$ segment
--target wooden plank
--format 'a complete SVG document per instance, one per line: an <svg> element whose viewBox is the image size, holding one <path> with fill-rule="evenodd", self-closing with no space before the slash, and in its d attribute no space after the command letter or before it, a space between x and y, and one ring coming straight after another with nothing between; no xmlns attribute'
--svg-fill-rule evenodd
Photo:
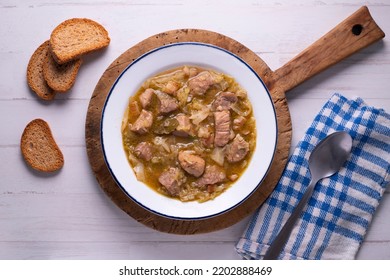
<svg viewBox="0 0 390 280"><path fill-rule="evenodd" d="M377 242L368 242L364 243L362 247L360 249L356 257L356 259L361 260L389 260L390 258L390 242L386 241L381 241Z"/></svg>
<svg viewBox="0 0 390 280"><path fill-rule="evenodd" d="M89 100L74 100L60 101L49 104L32 99L28 100L0 100L0 117L3 120L0 124L0 129L8 132L3 134L0 140L0 146L19 146L21 136L26 125L32 120L36 118L41 118L47 121L59 146L85 146L85 118Z"/></svg>
<svg viewBox="0 0 390 280"><path fill-rule="evenodd" d="M17 241L60 241L85 242L89 241L102 242L147 241L236 241L246 227L248 220L244 220L236 225L214 233L190 236L173 235L161 233L144 226L130 218L103 195L94 194L46 194L30 193L26 194L2 193L0 197L0 203L2 210L0 217L1 226L8 229L0 232L0 241L12 242Z"/></svg>
<svg viewBox="0 0 390 280"><path fill-rule="evenodd" d="M1 251L0 252L0 259L93 259L114 259L137 260L154 260L158 259L183 260L229 260L240 259L234 250L234 245L230 242L16 242L4 243L0 242ZM201 254L197 252L208 252Z"/></svg>
<svg viewBox="0 0 390 280"><path fill-rule="evenodd" d="M1 193L0 198L0 203L2 210L0 217L1 226L9 230L0 232L0 241L12 242L17 241L72 241L76 242L83 241L109 242L140 241L226 241L237 242L249 222L249 217L235 225L226 229L212 233L189 236L173 235L157 232L136 222L116 207L103 195L84 194L80 195L68 194L64 195L58 194L43 194L31 193L25 194ZM386 193L383 197L377 212L367 234L365 241L372 242L386 241L390 243L390 221L386 218L390 207L390 194Z"/></svg>
<svg viewBox="0 0 390 280"><path fill-rule="evenodd" d="M85 147L81 146L71 147L73 146L60 146L64 156L65 162L64 166L59 172L52 174L41 173L32 169L25 163L18 146L0 147L0 158L7 159L7 164L4 164L0 170L1 185L0 188L0 194L13 195L32 194L30 195L49 194L55 194L59 195L72 194L94 194L99 193L99 187L90 167L88 161L86 154Z"/></svg>
<svg viewBox="0 0 390 280"><path fill-rule="evenodd" d="M0 58L8 70L3 73L7 80L25 81L25 70L29 59L34 50L45 40L49 37L51 30L63 20L67 19L66 14L79 15L93 18L101 22L108 30L113 41L106 50L87 56L82 66L74 87L68 94L58 96L57 99L80 98L89 99L97 82L104 70L118 55L145 38L152 35L163 31L190 26L217 31L227 35L239 41L260 55L273 70L277 69L332 28L357 8L353 5L339 6L335 9L332 3L310 6L303 5L298 9L291 9L291 5L286 2L276 9L273 2L269 8L269 2L240 5L232 3L228 5L209 4L208 9L204 9L201 14L192 15L188 6L179 1L174 10L168 5L154 3L150 5L127 5L122 2L112 5L106 2L99 4L109 11L106 15L102 15L96 10L91 8L91 2L87 1L83 3L63 2L53 5L33 1L13 8L2 8L7 11L2 16L3 23L0 27L0 36L8 38L0 50ZM342 86L331 90L340 91L347 85L353 84L357 88L363 86L372 87L376 85L375 81L363 79L369 74L382 69L375 64L380 63L389 66L389 61L383 58L384 44L378 44L374 47L363 51L363 54L342 62L336 69L328 72L327 81L332 80L339 75L345 76L359 74L351 84L348 80ZM0 89L3 93L1 98L35 98L33 93L28 90L25 83L11 84L2 82ZM380 6L373 5L370 10L374 18L384 30L389 30L390 22L383 16L390 13L390 6ZM217 8L221 14L233 8L239 14L245 14L245 17L238 17L233 21L226 21L223 25L216 21L206 20L214 15ZM142 28L132 28L139 24L137 17L127 17L132 8L136 10L142 15L145 22L159 21L159 25L146 25ZM57 9L59 5L63 11L62 19L55 13L50 13L50 9ZM117 18L121 18L121 25L109 17L109 14L116 14ZM13 19L21 17L27 23L22 26ZM182 16L178 22L171 21L179 12ZM375 87L373 91L362 96L369 96L378 92ZM276 21L275 18L284 18L284 21ZM10 33L20 35L8 37ZM365 62L372 60L373 65ZM296 17L303 20L296 22ZM382 82L389 81L383 77ZM284 22L292 23L287 26ZM45 17L40 16L43 12Z"/></svg>
<svg viewBox="0 0 390 280"><path fill-rule="evenodd" d="M84 260L154 260L165 259L174 260L178 259L183 260L239 260L240 256L234 251L234 242L136 242L34 242L0 242L0 259L7 259L48 260L52 259L59 260ZM356 257L359 260L386 260L390 259L390 242L366 242L360 249Z"/></svg>
<svg viewBox="0 0 390 280"><path fill-rule="evenodd" d="M97 259L111 260L128 259L130 247L128 243L117 243L113 242L108 243L96 242L38 242L34 241L32 242L0 242L0 246L2 249L0 252L0 259L23 260L84 260L82 259L91 260L99 260Z"/></svg>

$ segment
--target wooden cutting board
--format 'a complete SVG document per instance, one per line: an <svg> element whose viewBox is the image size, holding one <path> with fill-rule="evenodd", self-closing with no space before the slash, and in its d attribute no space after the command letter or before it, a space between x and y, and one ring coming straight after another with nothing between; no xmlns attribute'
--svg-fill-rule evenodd
<svg viewBox="0 0 390 280"><path fill-rule="evenodd" d="M285 93L297 85L344 58L384 37L384 33L375 23L366 7L363 7L333 29L304 51L278 70L272 71L261 58L245 46L231 38L211 31L195 29L183 29L164 32L147 38L129 49L117 58L105 71L97 84L90 101L87 113L86 124L86 146L90 164L100 186L110 199L121 209L140 223L157 230L164 232L178 234L191 234L211 232L231 226L255 211L266 199L275 187L287 162L291 143L292 131L291 120ZM126 67L143 54L162 46L179 42L200 42L214 45L227 50L243 59L262 79L269 89L276 110L278 127L278 139L275 156L270 169L264 181L258 188L245 202L225 213L211 218L199 220L184 220L172 219L158 215L147 210L140 206L127 196L115 183L105 163L101 144L100 125L103 106L107 96L115 81Z"/></svg>

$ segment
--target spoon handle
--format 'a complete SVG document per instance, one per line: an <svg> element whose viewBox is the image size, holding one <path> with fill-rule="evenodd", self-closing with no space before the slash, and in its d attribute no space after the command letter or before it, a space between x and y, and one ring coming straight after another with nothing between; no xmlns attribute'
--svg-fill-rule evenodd
<svg viewBox="0 0 390 280"><path fill-rule="evenodd" d="M293 229L296 222L300 216L309 199L312 195L315 186L318 180L314 180L312 179L306 191L296 207L279 233L273 241L265 255L263 259L266 260L272 260L277 259L281 252Z"/></svg>

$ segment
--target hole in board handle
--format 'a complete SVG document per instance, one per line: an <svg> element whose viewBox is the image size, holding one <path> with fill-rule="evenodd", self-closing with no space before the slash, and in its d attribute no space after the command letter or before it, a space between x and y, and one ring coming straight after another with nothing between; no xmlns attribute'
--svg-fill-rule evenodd
<svg viewBox="0 0 390 280"><path fill-rule="evenodd" d="M357 24L353 26L352 29L352 33L357 36L358 36L362 33L363 29L363 26L361 24Z"/></svg>

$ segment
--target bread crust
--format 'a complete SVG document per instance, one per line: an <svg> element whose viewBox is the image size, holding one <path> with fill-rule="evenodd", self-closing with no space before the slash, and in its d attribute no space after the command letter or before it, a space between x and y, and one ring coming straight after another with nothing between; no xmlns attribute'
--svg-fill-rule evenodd
<svg viewBox="0 0 390 280"><path fill-rule="evenodd" d="M64 157L53 136L50 128L47 122L41 119L34 119L26 126L21 137L20 148L25 161L34 169L43 172L53 172L62 168L64 164Z"/></svg>
<svg viewBox="0 0 390 280"><path fill-rule="evenodd" d="M82 63L82 59L79 59L62 64L58 64L55 60L50 53L47 57L43 65L43 72L44 78L50 88L59 93L64 93L71 89L75 83L78 72L80 67Z"/></svg>
<svg viewBox="0 0 390 280"><path fill-rule="evenodd" d="M54 59L60 64L62 64L77 59L86 54L103 48L109 45L110 39L107 30L100 24L90 19L84 18L72 18L60 23L52 32L50 38L50 44Z"/></svg>
<svg viewBox="0 0 390 280"><path fill-rule="evenodd" d="M30 59L27 68L27 80L28 84L32 91L36 93L38 97L44 100L50 100L54 99L55 95L55 91L51 88L49 86L44 78L43 71L43 65L46 59L49 54L49 42L48 40L43 43L35 50Z"/></svg>

